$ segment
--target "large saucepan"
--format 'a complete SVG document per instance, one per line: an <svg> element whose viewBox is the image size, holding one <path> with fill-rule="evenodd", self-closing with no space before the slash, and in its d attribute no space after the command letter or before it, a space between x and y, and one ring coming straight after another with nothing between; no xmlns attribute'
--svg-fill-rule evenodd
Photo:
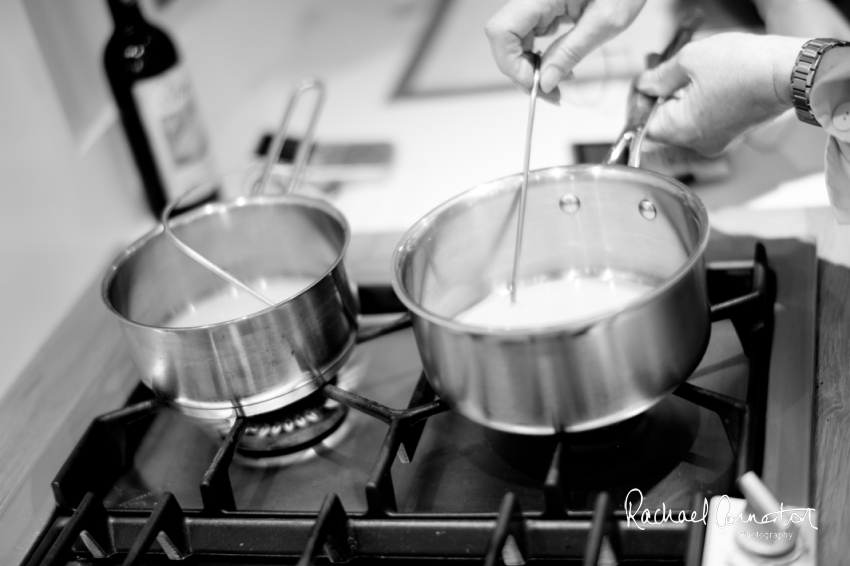
<svg viewBox="0 0 850 566"><path fill-rule="evenodd" d="M530 172L520 280L557 277L565 274L597 276L615 275L653 286L652 290L623 308L591 318L536 328L504 329L473 326L457 322L453 318L498 288L507 286L511 275L521 175L506 177L469 190L427 214L405 234L394 255L394 290L411 312L416 341L428 380L444 401L469 419L499 430L528 434L589 430L618 422L646 410L681 384L697 366L706 349L710 333L710 313L703 256L709 233L707 214L700 200L685 186L665 176L637 168L641 137L655 101L633 92L630 124L604 164L558 167ZM630 146L629 166L615 164Z"/></svg>

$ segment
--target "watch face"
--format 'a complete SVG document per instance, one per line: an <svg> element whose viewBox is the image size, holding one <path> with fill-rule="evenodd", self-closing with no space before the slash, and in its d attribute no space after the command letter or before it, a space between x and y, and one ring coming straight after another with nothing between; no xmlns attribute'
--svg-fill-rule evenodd
<svg viewBox="0 0 850 566"><path fill-rule="evenodd" d="M837 107L834 111L831 119L832 125L837 131L844 132L850 131L850 102L844 102Z"/></svg>

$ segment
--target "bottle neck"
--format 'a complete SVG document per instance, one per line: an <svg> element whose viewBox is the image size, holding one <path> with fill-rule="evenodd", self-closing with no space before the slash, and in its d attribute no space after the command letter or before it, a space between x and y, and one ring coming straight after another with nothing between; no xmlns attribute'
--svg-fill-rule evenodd
<svg viewBox="0 0 850 566"><path fill-rule="evenodd" d="M114 21L116 29L126 29L144 25L145 21L138 4L138 0L108 0L108 4Z"/></svg>

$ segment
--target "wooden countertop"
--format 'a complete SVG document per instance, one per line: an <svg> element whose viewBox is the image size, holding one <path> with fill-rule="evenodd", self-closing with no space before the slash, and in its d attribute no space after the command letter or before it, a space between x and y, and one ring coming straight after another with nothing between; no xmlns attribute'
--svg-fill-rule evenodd
<svg viewBox="0 0 850 566"><path fill-rule="evenodd" d="M818 253L818 284L816 378L815 403L813 501L818 513L818 563L828 565L850 565L850 453L850 225L837 225L831 209L787 210L759 213L748 210L730 210L719 223L726 227L736 227L736 231L763 237L783 237L791 235L816 241Z"/></svg>
<svg viewBox="0 0 850 566"><path fill-rule="evenodd" d="M0 485L0 563L19 564L54 507L50 481L93 418L122 405L138 380L138 373L130 357L118 326L101 303L99 275L0 403ZM850 564L850 474L847 469L850 457L850 277L850 227L838 227L827 210L794 211L794 222L805 227L809 236L818 237L819 263L818 339L815 441L815 506L819 514L819 555L821 564ZM367 282L388 281L392 249L399 239L398 233L355 236L346 262L356 281ZM766 221L762 236L771 236L770 227L785 224L781 218Z"/></svg>

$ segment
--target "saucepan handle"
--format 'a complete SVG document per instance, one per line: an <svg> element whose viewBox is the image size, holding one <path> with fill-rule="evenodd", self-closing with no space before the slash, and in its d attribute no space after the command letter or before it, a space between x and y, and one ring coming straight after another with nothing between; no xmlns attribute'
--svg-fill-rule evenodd
<svg viewBox="0 0 850 566"><path fill-rule="evenodd" d="M409 312L405 312L387 323L378 326L374 326L363 328L358 328L355 343L361 344L382 336L410 327L412 323Z"/></svg>
<svg viewBox="0 0 850 566"><path fill-rule="evenodd" d="M410 314L389 285L359 285L358 290L362 315L387 315L401 313L395 318L379 326L359 327L357 334L356 343L360 344L407 327L411 326Z"/></svg>
<svg viewBox="0 0 850 566"><path fill-rule="evenodd" d="M268 155L261 174L260 178L252 190L252 197L263 194L271 176L273 168L277 162L287 136L291 120L299 101L304 93L312 90L317 92L312 109L306 133L298 145L291 174L290 181L284 194L294 194L304 174L312 145L315 131L325 98L325 88L323 83L315 78L309 77L302 80L292 92L282 120L277 132L271 142Z"/></svg>
<svg viewBox="0 0 850 566"><path fill-rule="evenodd" d="M627 123L620 136L610 150L603 163L608 164L626 164L632 167L638 168L640 164L640 149L646 134L646 127L658 106L663 103L664 99L648 95L638 91L633 82L629 92L627 112ZM692 38L694 33L702 22L704 16L698 11L693 11L682 20L673 38L661 54L650 54L647 59L647 67L652 68L672 57Z"/></svg>

